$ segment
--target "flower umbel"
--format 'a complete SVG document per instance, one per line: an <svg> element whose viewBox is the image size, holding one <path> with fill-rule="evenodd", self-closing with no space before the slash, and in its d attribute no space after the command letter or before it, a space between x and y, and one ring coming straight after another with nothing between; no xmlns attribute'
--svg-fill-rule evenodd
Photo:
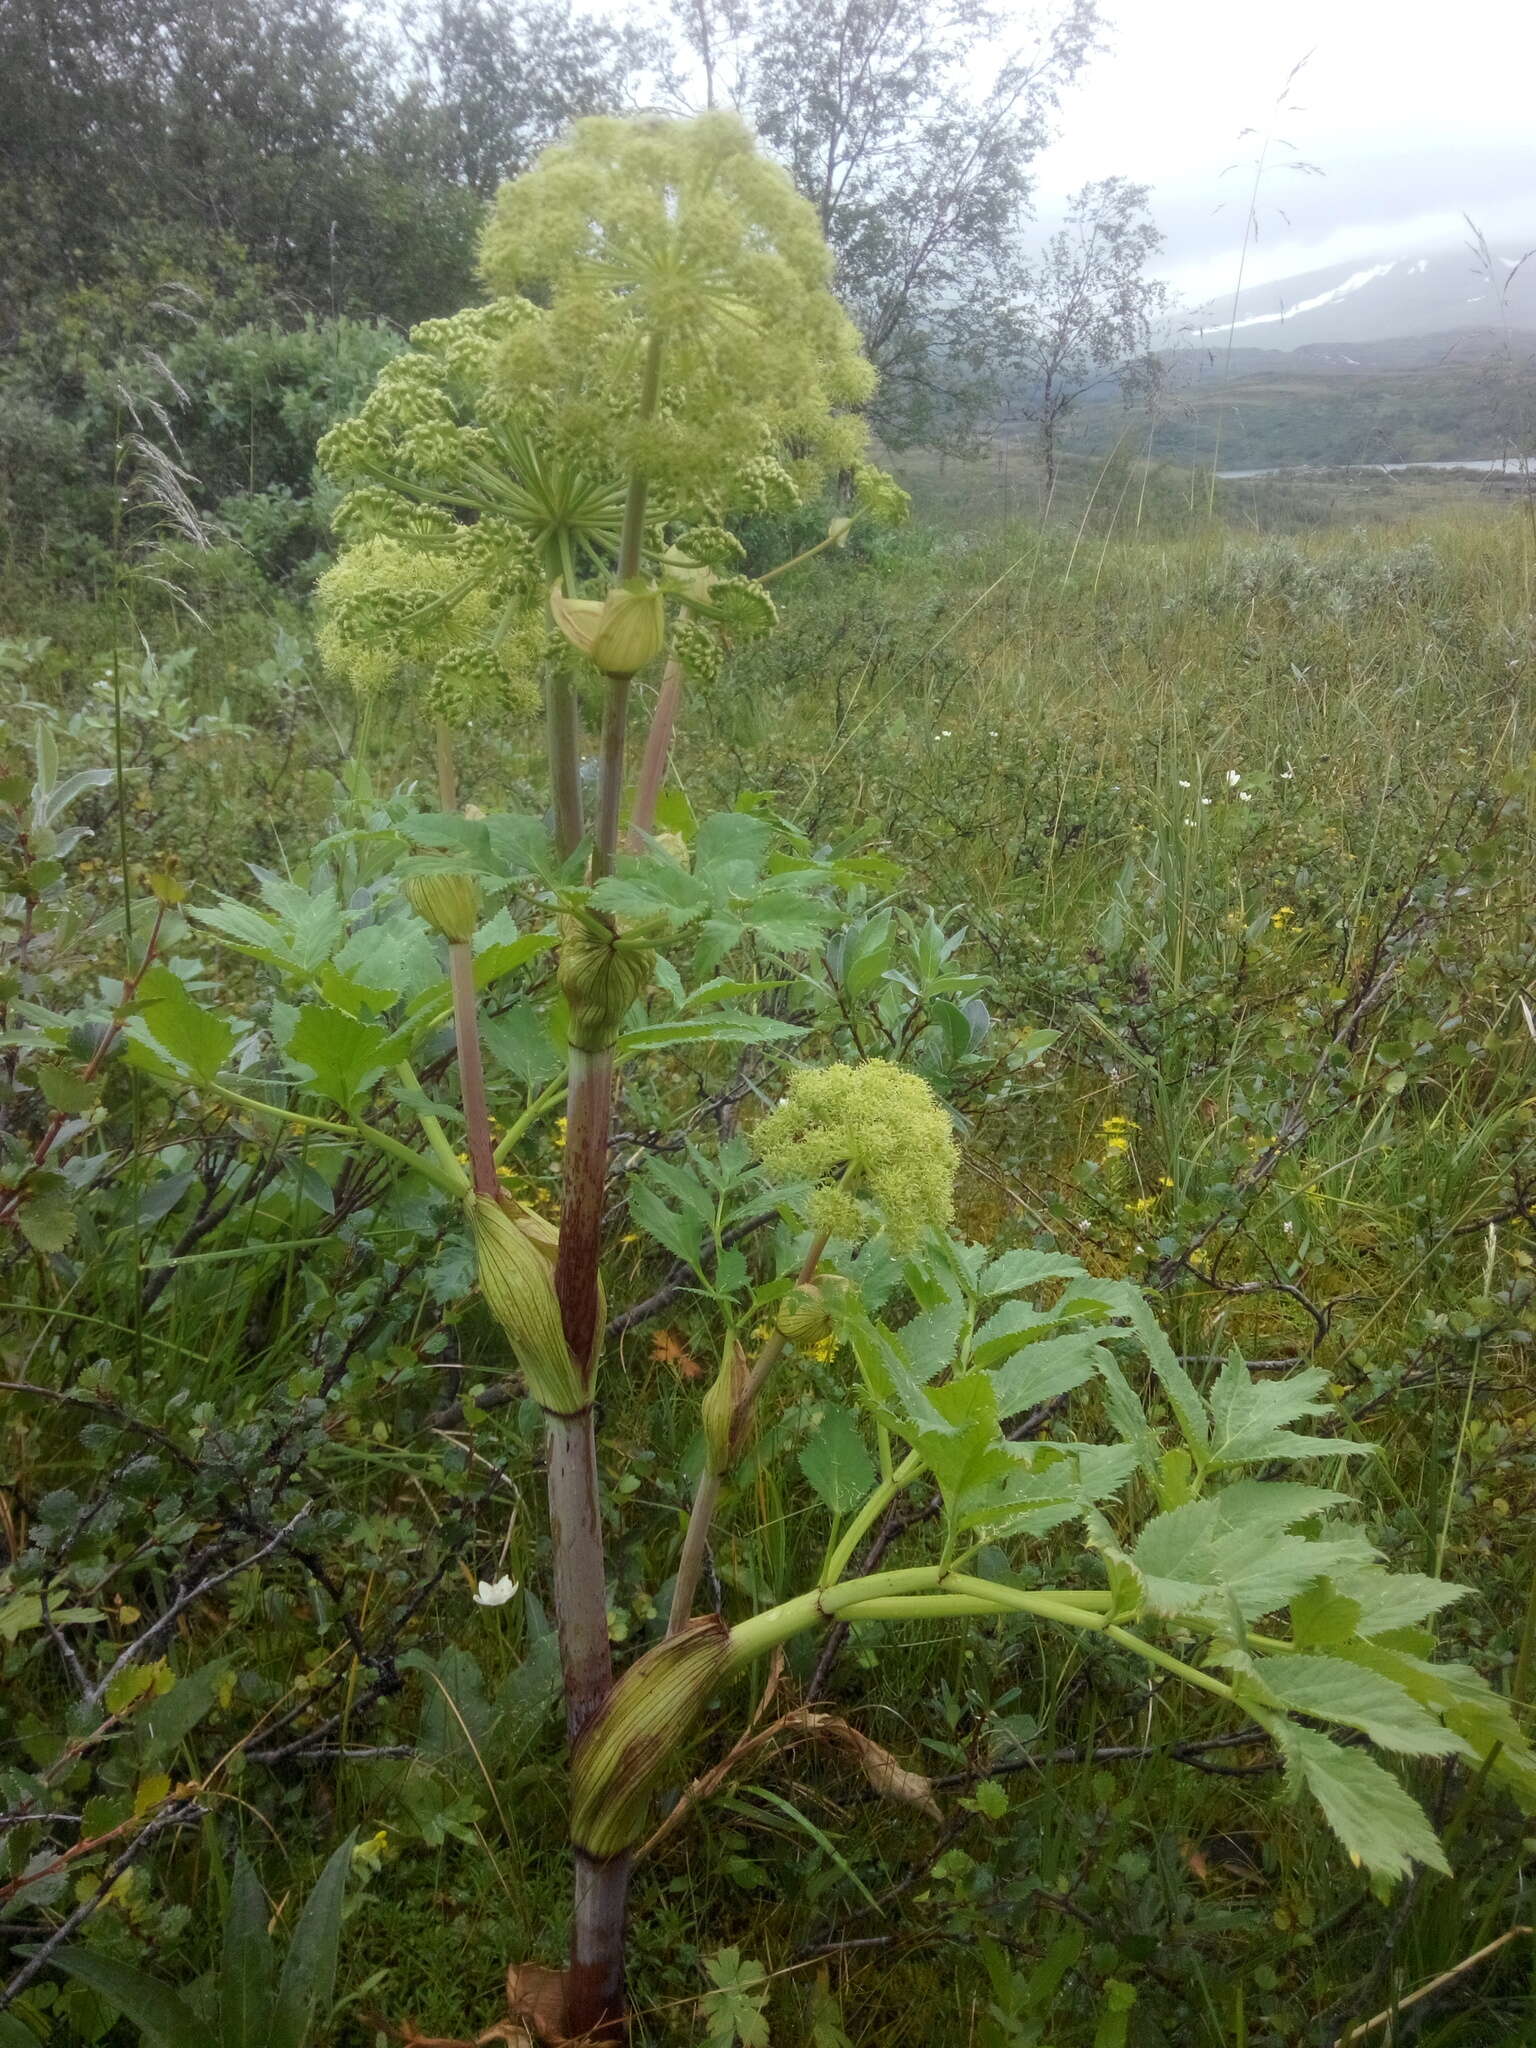
<svg viewBox="0 0 1536 2048"><path fill-rule="evenodd" d="M876 1227L862 1205L872 1204L895 1251L909 1251L928 1228L944 1230L953 1216L953 1193L958 1157L950 1119L924 1079L881 1060L797 1071L785 1101L755 1128L755 1144L771 1176L781 1180L808 1179L814 1183L809 1220L826 1233L854 1240L871 1235Z"/></svg>

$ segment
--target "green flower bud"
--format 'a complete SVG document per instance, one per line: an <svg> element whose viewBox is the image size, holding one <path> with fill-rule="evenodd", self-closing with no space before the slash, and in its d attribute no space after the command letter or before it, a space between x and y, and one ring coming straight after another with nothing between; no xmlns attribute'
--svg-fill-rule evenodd
<svg viewBox="0 0 1536 2048"><path fill-rule="evenodd" d="M706 1446L706 1460L709 1472L718 1476L728 1473L739 1445L735 1441L737 1411L747 1377L747 1361L740 1345L733 1338L728 1344L715 1379L703 1398L701 1406L701 1420Z"/></svg>
<svg viewBox="0 0 1536 2048"><path fill-rule="evenodd" d="M744 464L738 474L738 484L742 497L752 510L761 513L791 510L799 503L799 493L792 478L782 464L770 456L758 456Z"/></svg>
<svg viewBox="0 0 1536 2048"><path fill-rule="evenodd" d="M904 523L910 515L911 498L889 474L871 465L861 464L855 468L854 485L855 499L860 508L882 524L895 525Z"/></svg>
<svg viewBox="0 0 1536 2048"><path fill-rule="evenodd" d="M648 985L654 958L652 951L605 928L601 936L587 922L568 918L564 924L558 979L569 1010L568 1034L571 1045L589 1054L605 1051L616 1041L626 1012Z"/></svg>
<svg viewBox="0 0 1536 2048"><path fill-rule="evenodd" d="M485 1301L509 1340L533 1398L547 1413L577 1415L590 1405L590 1387L572 1357L565 1340L558 1301L555 1294L551 1261L496 1196L470 1195L466 1204L475 1248L481 1288Z"/></svg>
<svg viewBox="0 0 1536 2048"><path fill-rule="evenodd" d="M761 584L743 576L715 579L710 589L709 602L711 612L734 638L748 640L756 638L773 629L779 620L773 598Z"/></svg>
<svg viewBox="0 0 1536 2048"><path fill-rule="evenodd" d="M672 644L673 652L690 680L700 685L708 685L717 678L723 663L723 653L719 639L697 620L683 617L674 628Z"/></svg>
<svg viewBox="0 0 1536 2048"><path fill-rule="evenodd" d="M813 1282L795 1288L780 1302L775 1320L779 1332L795 1344L804 1345L816 1342L831 1330L831 1319L826 1302L817 1284Z"/></svg>
<svg viewBox="0 0 1536 2048"><path fill-rule="evenodd" d="M648 1652L623 1674L577 1742L571 1760L571 1836L575 1847L596 1860L610 1860L635 1847L644 1837L651 1800L668 1769L675 1766L725 1668L730 1652L730 1634L718 1617L699 1617Z"/></svg>
<svg viewBox="0 0 1536 2048"><path fill-rule="evenodd" d="M478 886L470 874L445 872L409 876L404 883L404 892L413 910L441 936L453 944L468 944L472 940L478 923L480 906Z"/></svg>
<svg viewBox="0 0 1536 2048"><path fill-rule="evenodd" d="M734 570L746 557L746 550L742 542L728 530L717 525L701 525L690 528L668 551L663 561L699 565L721 571Z"/></svg>
<svg viewBox="0 0 1536 2048"><path fill-rule="evenodd" d="M665 640L665 612L661 592L638 581L611 589L602 602L566 598L556 585L550 595L550 608L556 624L566 639L607 676L620 680L634 675L660 652Z"/></svg>

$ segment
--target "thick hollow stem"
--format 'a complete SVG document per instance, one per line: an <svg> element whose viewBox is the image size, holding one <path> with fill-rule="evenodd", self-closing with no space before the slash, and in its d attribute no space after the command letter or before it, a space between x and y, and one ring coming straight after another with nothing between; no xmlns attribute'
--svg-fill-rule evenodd
<svg viewBox="0 0 1536 2048"><path fill-rule="evenodd" d="M598 1334L599 1308L598 1272L614 1067L612 1050L589 1053L573 1047L570 1052L563 1195L555 1281L566 1339L578 1364L587 1371Z"/></svg>
<svg viewBox="0 0 1536 2048"><path fill-rule="evenodd" d="M612 1687L605 1578L592 1413L550 1420L550 1497L556 1609L565 1682L568 1738L573 1742ZM599 1261L614 1073L613 1048L592 1052L570 1047L566 1159L555 1283L565 1337L582 1371L590 1376L600 1333ZM600 2038L622 2024L625 1923L629 1858L597 1866L578 1851L565 2030L570 2036ZM628 683L609 679L605 704L590 880L612 873L623 785ZM620 581L639 574L647 495L646 480L637 472L627 494L618 567ZM647 351L639 408L642 419L654 415L660 388L660 339L653 336ZM556 781L557 832L569 829L569 815L562 824L555 707L552 699L549 726Z"/></svg>
<svg viewBox="0 0 1536 2048"><path fill-rule="evenodd" d="M674 1635L686 1625L691 1616L693 1600L703 1570L711 1525L721 1492L722 1475L706 1469L698 1483L678 1565L666 1634Z"/></svg>
<svg viewBox="0 0 1536 2048"><path fill-rule="evenodd" d="M627 678L607 679L601 743L597 818L595 818L591 878L594 882L611 873L618 844L618 829L623 790L625 745L630 685Z"/></svg>
<svg viewBox="0 0 1536 2048"><path fill-rule="evenodd" d="M644 534L648 487L647 479L637 471L631 478L626 497L618 561L618 578L622 582L639 575ZM660 335L652 334L647 348L638 407L638 420L645 421L653 418L659 401L662 343Z"/></svg>
<svg viewBox="0 0 1536 2048"><path fill-rule="evenodd" d="M684 683L684 671L675 656L669 656L665 666L659 692L644 746L631 808L629 835L630 843L638 847L643 836L654 831L659 794L664 781Z"/></svg>
<svg viewBox="0 0 1536 2048"><path fill-rule="evenodd" d="M439 803L444 812L454 811L458 808L457 783L451 731L447 724L440 720L435 725L435 753Z"/></svg>
<svg viewBox="0 0 1536 2048"><path fill-rule="evenodd" d="M472 951L468 943L452 943L449 947L450 984L452 993L461 1097L465 1113L467 1141L474 1187L477 1194L495 1196L498 1185L478 1030Z"/></svg>
<svg viewBox="0 0 1536 2048"><path fill-rule="evenodd" d="M568 1736L573 1742L610 1689L612 1674L599 1492L591 1409L574 1416L547 1416L548 1479L555 1605L558 1618Z"/></svg>
<svg viewBox="0 0 1536 2048"><path fill-rule="evenodd" d="M563 664L551 665L546 680L546 731L557 851L566 859L580 843L584 830L581 782L581 740L579 708L574 684Z"/></svg>
<svg viewBox="0 0 1536 2048"><path fill-rule="evenodd" d="M566 1978L565 2030L572 2039L618 2038L624 2007L624 1946L628 1888L632 1859L629 1855L598 1863L579 1850L575 1851L575 1890L570 1960Z"/></svg>

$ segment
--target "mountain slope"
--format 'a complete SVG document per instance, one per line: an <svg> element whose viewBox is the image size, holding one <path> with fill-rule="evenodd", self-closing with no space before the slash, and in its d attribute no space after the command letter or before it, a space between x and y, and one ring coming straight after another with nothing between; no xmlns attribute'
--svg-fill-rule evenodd
<svg viewBox="0 0 1536 2048"><path fill-rule="evenodd" d="M1305 346L1339 347L1396 340L1406 336L1443 336L1496 332L1506 323L1515 328L1536 328L1536 258L1522 264L1522 249L1494 252L1491 278L1468 249L1453 249L1412 257L1346 264L1247 288L1233 300L1212 300L1188 316L1180 346L1225 352L1229 337L1235 346L1256 346L1289 352Z"/></svg>

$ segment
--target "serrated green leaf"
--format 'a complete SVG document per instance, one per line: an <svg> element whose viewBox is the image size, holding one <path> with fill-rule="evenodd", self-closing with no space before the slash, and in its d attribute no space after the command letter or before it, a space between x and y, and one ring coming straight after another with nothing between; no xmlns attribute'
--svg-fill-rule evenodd
<svg viewBox="0 0 1536 2048"><path fill-rule="evenodd" d="M503 908L477 929L471 949L476 989L482 989L505 977L519 967L553 949L559 943L555 933L542 931L520 932L509 911Z"/></svg>
<svg viewBox="0 0 1536 2048"><path fill-rule="evenodd" d="M876 1469L853 1418L842 1408L817 1408L812 1417L812 1433L798 1456L802 1473L825 1505L835 1514L846 1515L861 1504L876 1483Z"/></svg>
<svg viewBox="0 0 1536 2048"><path fill-rule="evenodd" d="M792 954L814 951L821 945L827 929L836 919L838 912L831 905L797 894L781 891L759 896L738 910L741 921L756 933L759 943L773 953Z"/></svg>
<svg viewBox="0 0 1536 2048"><path fill-rule="evenodd" d="M1275 1703L1293 1712L1359 1729L1379 1746L1405 1754L1430 1756L1473 1755L1465 1739L1445 1727L1399 1684L1350 1660L1319 1654L1269 1657L1256 1667L1256 1675Z"/></svg>
<svg viewBox="0 0 1536 2048"><path fill-rule="evenodd" d="M752 877L759 873L772 847L775 834L773 825L763 818L739 811L713 813L698 825L694 848L695 870L726 864L744 867Z"/></svg>
<svg viewBox="0 0 1536 2048"><path fill-rule="evenodd" d="M1390 1882L1406 1876L1415 1862L1446 1875L1450 1871L1444 1852L1424 1811L1392 1774L1361 1750L1338 1746L1325 1735L1281 1718L1271 1724L1285 1761L1288 1779L1313 1793L1327 1820L1353 1861Z"/></svg>
<svg viewBox="0 0 1536 2048"><path fill-rule="evenodd" d="M962 1530L983 1531L995 1540L1018 1534L1040 1535L1083 1514L1094 1502L1118 1491L1135 1468L1134 1454L1126 1445L1060 1444L1016 1444L995 1442L992 1455L977 1461L957 1504L957 1524Z"/></svg>
<svg viewBox="0 0 1536 2048"><path fill-rule="evenodd" d="M1140 1291L1125 1283L1117 1283L1101 1290L1118 1313L1126 1317L1163 1390L1187 1445L1202 1464L1208 1455L1210 1435L1205 1405Z"/></svg>
<svg viewBox="0 0 1536 2048"><path fill-rule="evenodd" d="M695 874L675 863L651 855L621 860L618 872L599 881L590 894L595 907L617 917L645 920L662 917L675 927L705 915L713 901L709 888Z"/></svg>
<svg viewBox="0 0 1536 2048"><path fill-rule="evenodd" d="M1355 1603L1361 1611L1356 1633L1367 1638L1388 1635L1414 1626L1466 1596L1469 1589L1453 1583L1409 1572L1390 1572L1379 1567L1366 1567L1339 1574L1336 1589Z"/></svg>
<svg viewBox="0 0 1536 2048"><path fill-rule="evenodd" d="M1040 1332L1058 1325L1055 1311L1040 1309L1025 1300L1008 1300L990 1316L977 1332L970 1351L971 1362L974 1367L986 1370L998 1365L1022 1345L1029 1343Z"/></svg>
<svg viewBox="0 0 1536 2048"><path fill-rule="evenodd" d="M1211 1422L1208 1470L1259 1462L1317 1457L1366 1455L1370 1447L1341 1439L1297 1434L1287 1426L1304 1416L1330 1413L1330 1406L1312 1398L1327 1378L1319 1368L1305 1368L1280 1379L1256 1378L1234 1351L1209 1395Z"/></svg>
<svg viewBox="0 0 1536 2048"><path fill-rule="evenodd" d="M966 1305L960 1300L944 1299L914 1315L897 1333L903 1352L913 1369L926 1384L954 1362L961 1329L966 1317Z"/></svg>
<svg viewBox="0 0 1536 2048"><path fill-rule="evenodd" d="M86 1080L79 1068L44 1062L33 1069L33 1075L49 1107L70 1116L79 1115L91 1109L99 1098L100 1087L98 1082Z"/></svg>
<svg viewBox="0 0 1536 2048"><path fill-rule="evenodd" d="M1023 1344L991 1373L1000 1415L1006 1419L1070 1391L1095 1377L1099 1370L1101 1350L1094 1332L1076 1332Z"/></svg>
<svg viewBox="0 0 1536 2048"><path fill-rule="evenodd" d="M676 1017L667 1021L639 1026L622 1033L617 1043L618 1056L623 1057L675 1045L723 1043L754 1044L803 1038L806 1028L775 1017L722 1009L698 1018Z"/></svg>
<svg viewBox="0 0 1536 2048"><path fill-rule="evenodd" d="M653 1238L679 1259L696 1269L700 1266L702 1247L702 1231L697 1218L673 1211L643 1179L631 1182L628 1198L631 1219L638 1228Z"/></svg>
<svg viewBox="0 0 1536 2048"><path fill-rule="evenodd" d="M37 1172L27 1178L21 1202L15 1214L15 1222L28 1243L36 1250L46 1255L62 1250L72 1237L75 1229L75 1211L62 1177L54 1173Z"/></svg>
<svg viewBox="0 0 1536 2048"><path fill-rule="evenodd" d="M480 1033L488 1054L532 1092L546 1084L564 1065L563 1053L551 1034L549 1013L530 1002L518 1003L496 1016L487 1016L481 1019Z"/></svg>
<svg viewBox="0 0 1536 2048"><path fill-rule="evenodd" d="M315 893L278 875L263 875L258 882L262 897L277 915L281 944L288 959L301 971L314 972L340 949L346 937L346 920L329 882L322 883Z"/></svg>
<svg viewBox="0 0 1536 2048"><path fill-rule="evenodd" d="M1350 1643L1340 1654L1396 1682L1445 1721L1446 1725L1465 1738L1478 1758L1489 1766L1490 1775L1508 1788L1527 1812L1536 1811L1536 1759L1506 1699L1494 1692L1478 1672L1464 1664L1431 1662L1428 1658L1374 1641Z"/></svg>
<svg viewBox="0 0 1536 2048"><path fill-rule="evenodd" d="M1003 1253L991 1261L982 1272L978 1291L987 1296L1013 1293L1058 1278L1078 1279L1088 1277L1080 1262L1066 1255L1039 1251L1021 1247Z"/></svg>
<svg viewBox="0 0 1536 2048"><path fill-rule="evenodd" d="M383 1025L355 1018L319 1004L303 1007L284 1051L294 1066L307 1072L307 1085L345 1110L350 1109L357 1096L381 1077L393 1061L391 1033Z"/></svg>
<svg viewBox="0 0 1536 2048"><path fill-rule="evenodd" d="M443 981L437 950L417 919L396 916L355 930L327 968L351 986L369 991L373 1009L380 1011ZM333 999L322 973L321 990Z"/></svg>
<svg viewBox="0 0 1536 2048"><path fill-rule="evenodd" d="M1324 1648L1349 1641L1357 1632L1362 1615L1361 1604L1337 1590L1331 1580L1325 1577L1316 1581L1293 1600L1290 1607L1293 1641L1301 1648Z"/></svg>
<svg viewBox="0 0 1536 2048"><path fill-rule="evenodd" d="M1316 1539L1290 1533L1294 1526L1340 1503L1342 1495L1289 1482L1240 1481L1212 1497L1194 1500L1154 1517L1142 1528L1131 1555L1147 1581L1149 1606L1166 1615L1201 1615L1224 1622L1232 1600L1249 1622L1287 1604L1318 1578L1369 1561L1374 1552L1359 1532L1329 1527Z"/></svg>
<svg viewBox="0 0 1536 2048"><path fill-rule="evenodd" d="M1133 1449L1139 1468L1154 1480L1159 1473L1163 1454L1161 1443L1147 1418L1142 1402L1132 1388L1117 1360L1107 1346L1100 1345L1095 1358L1095 1364L1103 1384L1106 1411L1117 1436Z"/></svg>
<svg viewBox="0 0 1536 2048"><path fill-rule="evenodd" d="M882 1325L856 1320L849 1325L849 1335L877 1413L886 1424L911 1439L920 1431L946 1432L950 1426L928 1396L923 1380L907 1357L898 1337Z"/></svg>
<svg viewBox="0 0 1536 2048"><path fill-rule="evenodd" d="M139 982L134 1014L124 1026L131 1047L148 1056L134 1062L204 1083L211 1083L227 1063L235 1042L236 1031L226 1017L197 1004L180 978L167 968L158 964L151 966Z"/></svg>

